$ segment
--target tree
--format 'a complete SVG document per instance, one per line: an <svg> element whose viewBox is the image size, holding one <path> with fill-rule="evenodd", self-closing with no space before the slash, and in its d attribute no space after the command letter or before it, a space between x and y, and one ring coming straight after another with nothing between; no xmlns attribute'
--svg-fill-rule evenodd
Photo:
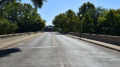
<svg viewBox="0 0 120 67"><path fill-rule="evenodd" d="M118 10L110 9L109 11L105 11L102 15L98 17L98 26L100 30L101 35L102 34L113 35L119 35L120 33L119 29L120 25L120 12L118 8Z"/></svg>
<svg viewBox="0 0 120 67"><path fill-rule="evenodd" d="M92 33L93 31L93 27L92 29L93 25L93 20L90 16L89 13L86 13L84 17L82 19L82 32L87 33Z"/></svg>
<svg viewBox="0 0 120 67"><path fill-rule="evenodd" d="M46 21L41 18L39 14L38 14L36 9L34 8L29 4L21 4L20 2L16 2L19 0L15 1L17 0L8 0L4 1L4 2L8 3L4 5L4 8L1 8L0 11L0 16L1 14L0 19L0 34L5 34L17 32L34 32L43 30L45 27L45 23ZM2 1L3 2L2 0L0 2Z"/></svg>
<svg viewBox="0 0 120 67"><path fill-rule="evenodd" d="M33 3L37 11L37 8L41 8L43 4L43 2L47 1L45 0L31 0Z"/></svg>
<svg viewBox="0 0 120 67"><path fill-rule="evenodd" d="M59 29L63 32L77 32L79 29L79 25L78 25L80 21L79 20L79 19L75 13L74 11L73 13L73 11L69 9L69 10L62 14L57 15L53 21L53 23L55 26L55 27Z"/></svg>
<svg viewBox="0 0 120 67"><path fill-rule="evenodd" d="M17 25L13 23L8 23L10 22L6 19L0 19L0 34L1 34L14 33L18 27L17 26Z"/></svg>
<svg viewBox="0 0 120 67"><path fill-rule="evenodd" d="M77 14L73 12L75 11L70 10L70 9L64 13L62 14L57 15L53 21L53 25L60 30L64 32L81 32L81 28L82 30L82 32L85 33L103 34L112 35L120 35L120 29L119 31L120 23L120 9L116 10L112 9L108 10L100 7L95 8L97 7L93 6L95 5L89 2L85 3L79 8L78 16L75 15Z"/></svg>
<svg viewBox="0 0 120 67"><path fill-rule="evenodd" d="M0 9L0 18L3 18L4 17L3 10L4 9Z"/></svg>
<svg viewBox="0 0 120 67"><path fill-rule="evenodd" d="M9 24L8 20L4 19L0 19L0 34L6 34L8 29L9 29L9 28L10 22Z"/></svg>
<svg viewBox="0 0 120 67"><path fill-rule="evenodd" d="M120 33L119 29L120 23L120 14L118 9L118 11L113 9L111 9L108 13L106 17L107 18L106 22L109 22L109 27L107 28L111 29L108 31L113 35L119 35Z"/></svg>
<svg viewBox="0 0 120 67"><path fill-rule="evenodd" d="M108 11L106 9L99 7L95 8L97 7L93 6L95 5L89 2L85 3L79 8L78 17L80 17L81 20L83 16L84 17L86 13L89 13L91 19L92 18L93 19L93 23L92 27L93 29L93 33L99 34L99 28L97 26L98 22L98 18L100 15L104 15L102 14L104 11ZM82 15L82 17L79 16Z"/></svg>
<svg viewBox="0 0 120 67"><path fill-rule="evenodd" d="M34 30L37 31L43 31L44 30L46 25L45 24L46 21L41 19L42 18L37 18L34 24Z"/></svg>
<svg viewBox="0 0 120 67"><path fill-rule="evenodd" d="M78 23L80 23L79 19L74 11L73 11L69 9L69 10L65 12L67 13L65 13L69 20L68 21L69 32L77 32L79 28L78 27Z"/></svg>
<svg viewBox="0 0 120 67"><path fill-rule="evenodd" d="M11 22L16 23L21 20L18 19L22 17L24 12L23 11L24 9L22 4L20 3L12 2L12 3L5 6L4 12L5 16L9 21L11 24Z"/></svg>
<svg viewBox="0 0 120 67"><path fill-rule="evenodd" d="M64 13L62 14L57 15L53 21L53 23L57 29L58 28L60 31L64 32L68 32L69 31L68 26L68 20L69 20L65 14Z"/></svg>
<svg viewBox="0 0 120 67"><path fill-rule="evenodd" d="M67 13L65 13L68 18L72 20L72 18L73 20L76 15L75 12L70 9L67 11L65 12Z"/></svg>
<svg viewBox="0 0 120 67"><path fill-rule="evenodd" d="M6 11L4 11L5 17L5 18L9 20L10 23L14 23L19 27L16 32L26 32L39 31L34 29L36 27L34 26L36 22L36 18L40 18L42 23L43 22L45 21L42 21L41 17L40 16L37 12L38 11L34 9L36 8L34 8L29 4L22 4L18 2L14 1L16 2L9 3L11 4L6 5L4 10ZM37 26L39 26L38 24ZM40 32L40 29L39 30Z"/></svg>
<svg viewBox="0 0 120 67"><path fill-rule="evenodd" d="M84 3L79 9L78 13L78 17L80 17L80 15L84 15L83 16L87 13L89 13L92 18L95 12L95 8L94 4L93 4L89 2L86 3Z"/></svg>
<svg viewBox="0 0 120 67"><path fill-rule="evenodd" d="M46 2L46 0L31 0L37 11L37 8L41 8L43 4L43 2ZM5 4L3 3L9 3L15 1L22 1L20 0L0 0L0 5L4 4L3 5Z"/></svg>
<svg viewBox="0 0 120 67"><path fill-rule="evenodd" d="M79 8L79 11L78 11L78 16L80 19L82 23L85 21L86 24L86 20L85 19L87 19L89 21L89 19L92 19L92 26L89 27L92 27L92 32L95 32L96 26L97 25L97 15L96 15L96 7L94 6L95 5L89 2L85 3ZM88 15L89 17L85 18L86 15ZM84 32L89 33L89 32L83 30ZM81 17L81 16L83 16ZM89 14L89 15L88 14ZM91 20L90 21L91 21ZM88 22L89 23L89 22ZM91 32L90 33L91 33Z"/></svg>
<svg viewBox="0 0 120 67"><path fill-rule="evenodd" d="M23 9L23 17L21 17L20 22L18 22L19 29L18 32L30 32L30 31L41 31L44 28L45 25L45 21L43 21L37 12L34 8L32 8L32 6L28 4L24 4L24 7L23 7L24 9ZM21 20L23 21L21 22ZM42 24L44 24L42 25ZM39 19L38 19L39 18ZM37 20L36 20L37 19ZM43 25L44 25L44 26Z"/></svg>
<svg viewBox="0 0 120 67"><path fill-rule="evenodd" d="M17 0L0 0L0 5L2 5L4 3L8 4L9 3ZM19 0L19 1L20 1L21 0Z"/></svg>
<svg viewBox="0 0 120 67"><path fill-rule="evenodd" d="M18 26L14 23L10 23L9 27L7 31L7 33L11 34L9 33L15 33L15 32L18 28Z"/></svg>
<svg viewBox="0 0 120 67"><path fill-rule="evenodd" d="M107 26L108 28L108 23L106 21L106 17L102 16L99 16L98 18L98 22L97 26L98 28L99 34L107 34L107 28L108 30Z"/></svg>
<svg viewBox="0 0 120 67"><path fill-rule="evenodd" d="M2 7L0 10L0 16L1 14L0 19L0 34L4 34L13 33L16 31L17 28L18 30L18 26L7 18L11 16L7 15L10 13L8 12L7 14L6 9L6 8L3 9ZM14 0L11 1L14 2L16 0L12 1ZM8 8L7 10L9 10ZM6 7L6 6L5 5L5 7Z"/></svg>

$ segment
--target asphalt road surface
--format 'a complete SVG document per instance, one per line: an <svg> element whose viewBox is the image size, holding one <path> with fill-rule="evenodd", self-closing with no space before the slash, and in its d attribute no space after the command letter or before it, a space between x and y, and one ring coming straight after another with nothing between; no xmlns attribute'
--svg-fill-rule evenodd
<svg viewBox="0 0 120 67"><path fill-rule="evenodd" d="M8 49L0 51L0 67L120 67L120 52L113 50L100 46L90 43L76 39L69 37L68 36L53 32L45 32L45 33L39 36L38 37L28 41L22 42L18 44L17 45L17 46L12 47Z"/></svg>

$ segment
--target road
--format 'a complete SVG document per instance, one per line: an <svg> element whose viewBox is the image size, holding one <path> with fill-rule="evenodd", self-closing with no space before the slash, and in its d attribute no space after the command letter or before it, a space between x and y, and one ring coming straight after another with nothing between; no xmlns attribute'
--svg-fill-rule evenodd
<svg viewBox="0 0 120 67"><path fill-rule="evenodd" d="M18 44L15 46L9 48L5 50L1 50L0 53L0 67L120 67L120 52L113 50L100 46L90 43L76 39L54 32L45 32L45 33L39 36L28 41L22 42Z"/></svg>

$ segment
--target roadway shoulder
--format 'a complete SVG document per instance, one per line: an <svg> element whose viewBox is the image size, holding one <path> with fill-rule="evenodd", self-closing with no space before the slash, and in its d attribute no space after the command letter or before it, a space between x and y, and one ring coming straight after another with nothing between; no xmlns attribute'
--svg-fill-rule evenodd
<svg viewBox="0 0 120 67"><path fill-rule="evenodd" d="M12 40L5 42L0 43L0 50L8 48L17 44L18 43L31 39L40 35L42 33L35 33L33 34L27 35L24 37Z"/></svg>

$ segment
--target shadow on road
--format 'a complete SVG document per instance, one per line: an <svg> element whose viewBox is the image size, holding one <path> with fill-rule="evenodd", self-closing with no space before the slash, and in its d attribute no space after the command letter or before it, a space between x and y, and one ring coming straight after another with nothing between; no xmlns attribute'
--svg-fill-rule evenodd
<svg viewBox="0 0 120 67"><path fill-rule="evenodd" d="M18 52L20 52L22 51L18 48L9 48L11 49L0 50L0 58L3 57L9 56L10 54Z"/></svg>

